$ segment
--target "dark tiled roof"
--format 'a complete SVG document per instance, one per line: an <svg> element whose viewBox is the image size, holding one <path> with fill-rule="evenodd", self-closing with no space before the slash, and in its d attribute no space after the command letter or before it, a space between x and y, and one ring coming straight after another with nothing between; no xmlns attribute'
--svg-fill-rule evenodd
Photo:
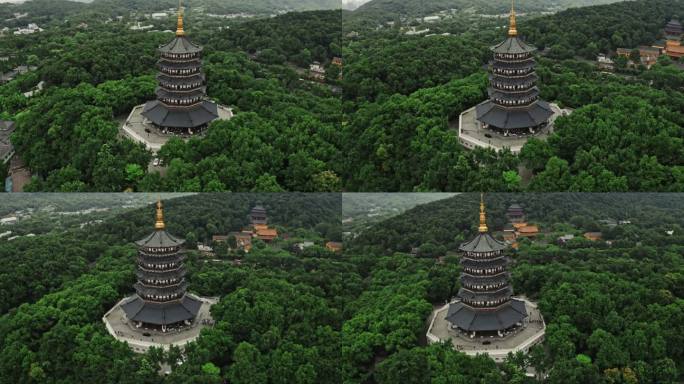
<svg viewBox="0 0 684 384"><path fill-rule="evenodd" d="M459 249L460 251L465 252L485 252L500 251L506 248L505 244L495 239L488 233L480 233L477 237L470 241L462 244Z"/></svg>
<svg viewBox="0 0 684 384"><path fill-rule="evenodd" d="M498 53L509 53L513 54L528 53L535 52L536 48L523 42L520 38L516 37L510 37L501 43L491 48L493 52Z"/></svg>
<svg viewBox="0 0 684 384"><path fill-rule="evenodd" d="M197 299L186 294L181 300L167 303L162 303L146 302L136 295L134 297L121 305L129 320L138 321L145 323L157 325L167 325L193 319L197 316L202 303Z"/></svg>
<svg viewBox="0 0 684 384"><path fill-rule="evenodd" d="M152 233L143 239L136 242L137 245L141 247L153 248L164 247L173 247L182 245L185 241L181 239L176 238L164 230L157 230Z"/></svg>
<svg viewBox="0 0 684 384"><path fill-rule="evenodd" d="M535 127L549 120L553 113L549 104L543 100L539 100L529 106L524 108L507 108L498 105L490 101L487 101L477 106L477 119L482 122L502 129L515 129Z"/></svg>
<svg viewBox="0 0 684 384"><path fill-rule="evenodd" d="M193 128L205 125L218 118L218 108L215 103L208 101L204 101L192 108L170 108L157 100L153 100L146 104L141 114L158 126L176 128Z"/></svg>
<svg viewBox="0 0 684 384"><path fill-rule="evenodd" d="M496 331L508 329L528 316L524 302L519 300L514 299L495 310L478 311L477 309L468 306L461 302L452 303L449 307L446 319L449 323L467 331Z"/></svg>
<svg viewBox="0 0 684 384"><path fill-rule="evenodd" d="M175 38L169 43L160 47L158 51L165 53L172 53L176 54L189 53L197 53L202 51L202 48L198 45L191 42L188 38L184 36L180 36Z"/></svg>

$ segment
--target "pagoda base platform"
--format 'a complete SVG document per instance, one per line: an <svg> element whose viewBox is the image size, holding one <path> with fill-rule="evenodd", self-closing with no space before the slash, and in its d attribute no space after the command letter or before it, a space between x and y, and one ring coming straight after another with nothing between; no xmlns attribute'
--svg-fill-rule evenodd
<svg viewBox="0 0 684 384"><path fill-rule="evenodd" d="M546 328L543 317L536 304L524 298L519 298L525 305L528 316L520 327L502 337L497 336L471 337L471 334L453 328L446 318L450 306L459 302L459 299L434 310L430 318L429 326L426 337L429 343L436 343L444 341L450 341L455 349L472 356L479 354L486 354L499 364L505 360L509 352L516 353L520 351L527 353L534 346L543 342Z"/></svg>
<svg viewBox="0 0 684 384"><path fill-rule="evenodd" d="M214 322L210 313L210 307L218 302L218 298L211 298L188 295L202 303L196 318L189 326L164 332L157 330L143 328L139 328L137 322L130 321L127 317L121 305L132 300L132 296L123 299L119 302L103 316L103 321L109 333L117 340L123 342L127 342L134 352L139 353L146 353L150 347L159 347L167 350L173 345L182 348L188 343L196 340L199 336L202 329L213 326Z"/></svg>
<svg viewBox="0 0 684 384"><path fill-rule="evenodd" d="M458 125L451 124L451 128L457 131L460 143L467 149L484 148L491 148L498 152L508 148L513 154L519 154L523 147L530 138L536 138L541 140L545 140L553 133L555 121L559 116L569 115L572 111L568 109L562 109L556 104L550 104L553 113L547 126L533 134L514 136L512 135L506 136L495 130L484 128L483 124L477 120L477 106L471 108L463 112L459 118Z"/></svg>
<svg viewBox="0 0 684 384"><path fill-rule="evenodd" d="M142 143L152 152L157 153L166 142L175 136L185 140L198 135L202 135L202 131L195 134L177 134L162 130L142 115L146 104L135 106L120 129L121 135L128 137L134 141ZM232 109L222 105L218 105L218 113L219 117L215 120L230 120L234 115Z"/></svg>

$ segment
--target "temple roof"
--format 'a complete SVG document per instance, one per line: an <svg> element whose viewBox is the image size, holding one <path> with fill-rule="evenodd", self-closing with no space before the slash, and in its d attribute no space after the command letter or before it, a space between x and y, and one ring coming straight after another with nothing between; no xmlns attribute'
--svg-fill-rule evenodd
<svg viewBox="0 0 684 384"><path fill-rule="evenodd" d="M147 103L144 108L142 115L158 126L174 128L193 128L205 125L218 118L218 108L215 103L208 101L202 101L199 105L188 108L171 108L165 105L158 100L154 100Z"/></svg>
<svg viewBox="0 0 684 384"><path fill-rule="evenodd" d="M513 298L510 302L494 310L478 310L468 306L461 302L452 303L449 307L446 317L448 322L466 331L498 331L510 328L528 316L525 306L525 302Z"/></svg>
<svg viewBox="0 0 684 384"><path fill-rule="evenodd" d="M162 303L146 302L136 295L121 305L128 319L134 321L157 325L167 325L193 319L196 317L202 304L200 300L188 295L186 295L178 301L166 303Z"/></svg>
<svg viewBox="0 0 684 384"><path fill-rule="evenodd" d="M501 43L491 48L494 53L508 53L512 54L529 53L535 52L536 48L532 46L527 44L518 37L509 37Z"/></svg>
<svg viewBox="0 0 684 384"><path fill-rule="evenodd" d="M202 52L203 48L196 44L190 41L187 37L183 36L178 36L169 43L160 47L159 46L159 51L163 53L181 54L184 53L197 53Z"/></svg>
<svg viewBox="0 0 684 384"><path fill-rule="evenodd" d="M491 252L504 250L507 246L503 243L495 239L488 233L479 233L477 237L470 241L462 244L459 248L460 251L465 252Z"/></svg>
<svg viewBox="0 0 684 384"><path fill-rule="evenodd" d="M164 230L156 230L146 237L141 240L137 241L136 244L141 247L151 248L166 247L173 247L182 245L185 241L181 239L176 238Z"/></svg>
<svg viewBox="0 0 684 384"><path fill-rule="evenodd" d="M477 106L477 119L482 122L501 129L517 129L535 127L549 120L553 113L549 104L542 100L538 100L532 104L526 107L514 108L507 108L496 104L489 100L482 103Z"/></svg>

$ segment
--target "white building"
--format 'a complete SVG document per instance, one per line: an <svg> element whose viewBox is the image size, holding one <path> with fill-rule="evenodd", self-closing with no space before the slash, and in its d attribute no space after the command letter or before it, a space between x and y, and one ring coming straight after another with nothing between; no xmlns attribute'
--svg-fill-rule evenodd
<svg viewBox="0 0 684 384"><path fill-rule="evenodd" d="M0 225L12 225L17 223L18 219L16 216L11 216L13 217L8 217L0 219Z"/></svg>

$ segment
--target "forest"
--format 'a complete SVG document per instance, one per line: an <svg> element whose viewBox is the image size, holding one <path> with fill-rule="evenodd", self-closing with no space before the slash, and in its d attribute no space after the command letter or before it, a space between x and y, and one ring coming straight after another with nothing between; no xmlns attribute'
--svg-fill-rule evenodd
<svg viewBox="0 0 684 384"><path fill-rule="evenodd" d="M136 21L136 12L116 22L106 22L106 4L114 11L117 1L91 3L105 8L77 14L90 24L85 29L74 19L46 27L46 31L30 36L10 36L0 39L0 52L19 52L10 64L37 65L38 69L0 87L0 118L16 120L18 128L11 141L34 176L26 191L168 191L197 192L302 191L306 192L357 191L407 192L422 191L490 191L675 192L684 190L684 131L681 111L684 101L684 73L679 62L664 58L649 70L622 65L614 75L598 72L592 62L597 54L650 43L662 37L662 27L675 15L684 13L684 5L678 0L634 1L569 9L550 15L531 14L518 20L522 38L538 47L539 88L544 99L574 111L570 116L560 118L547 142L531 139L518 156L506 151L466 150L456 136L459 113L487 99L489 47L503 39L501 20L464 12L429 25L431 36L407 36L401 19L392 28L371 15L372 24L357 24L337 10L286 13L276 17L226 22L189 11L187 23L189 36L204 47L208 97L234 109L235 119L214 123L201 138L170 140L158 154L166 166L161 172L147 170L153 154L119 134L119 125L133 106L154 98L156 47L172 38L167 32L131 32L125 24ZM309 64L317 60L328 68L327 85L303 80ZM30 99L21 95L43 80L46 90ZM396 3L370 2L356 12L375 7L382 9ZM152 21L155 28L169 28L170 19ZM342 78L338 67L330 64L334 57L343 57Z"/></svg>
<svg viewBox="0 0 684 384"><path fill-rule="evenodd" d="M546 342L526 356L511 356L499 371L490 359L468 358L444 345L435 344L426 346L420 341L433 304L441 304L455 295L459 288L457 247L477 234L479 194L465 194L423 205L374 226L355 239L346 243L346 253L361 263L361 274L371 281L372 291L364 293L365 303L344 326L347 331L342 350L355 358L350 371L359 382L392 383L468 382L489 383L537 383L534 378L524 377L525 368L532 366L549 383L676 383L682 381L684 352L681 347L684 315L683 205L680 195L627 194L485 194L488 223L495 236L504 227L506 207L515 202L523 206L530 222L540 226L542 234L532 241L525 239L513 254L512 281L516 295L524 295L537 301L547 324ZM594 242L578 239L565 246L556 245L556 236L602 230L604 241ZM607 226L603 220L630 221L629 225ZM421 248L417 256L407 254L413 246Z"/></svg>
<svg viewBox="0 0 684 384"><path fill-rule="evenodd" d="M672 15L684 13L684 4L671 0L625 2L566 10L553 15L519 20L522 36L542 50L538 58L539 84L543 98L574 110L570 116L559 118L554 134L545 142L530 140L519 156L483 150L466 151L458 142L455 131L460 113L486 99L487 78L482 67L492 57L487 48L505 37L493 32L491 21L479 27L464 27L462 18L430 25L432 36L405 36L398 27L359 30L360 37L349 39L343 50L346 63L343 83L347 154L352 153L342 175L347 191L572 191L595 192L626 191L682 191L684 136L681 117L684 77L678 63L663 57L651 70L642 69L614 76L602 74L581 56L594 59L597 52L607 53L622 45L632 47L662 37L662 29ZM520 173L520 165L533 172L532 178ZM440 36L442 32L458 36Z"/></svg>
<svg viewBox="0 0 684 384"><path fill-rule="evenodd" d="M317 379L337 375L339 327L343 304L352 297L356 280L347 263L323 247L325 241L340 239L340 195L284 194L204 194L173 199L165 201L165 214L168 231L187 240L190 290L203 295L221 296L221 301L213 308L216 325L185 353L185 363L165 378L158 375L156 365L162 361L177 361L179 352L176 348L165 354L155 349L147 355L137 355L107 334L101 319L104 312L133 289L135 246L131 243L153 230L154 210L152 205L127 211L96 225L8 241L0 240L0 257L10 265L0 275L0 356L0 383L91 383L95 382L124 383L196 382L221 383L224 376L235 383L263 382L261 378L272 377L275 382L318 383ZM239 229L246 224L249 209L258 202L267 208L270 224L289 236L269 245L256 241L251 254L219 255L221 262L208 262L192 249L197 241L207 241L211 235ZM316 245L297 257L290 251L292 243L304 240L313 241ZM242 267L236 267L229 261L236 256L242 259Z"/></svg>
<svg viewBox="0 0 684 384"><path fill-rule="evenodd" d="M237 116L234 120L215 124L205 137L194 139L188 143L172 139L159 154L169 165L164 177L147 171L152 155L141 146L119 136L118 126L133 106L154 98L156 47L172 38L169 34L124 32L115 24L98 24L85 33L76 27L59 27L40 34L38 44L24 36L0 40L0 46L21 49L29 62L42 63L38 70L0 87L0 116L17 120L17 130L11 140L35 176L27 191L233 191L335 191L340 189L339 123L342 115L339 100L328 87L301 81L292 60L300 65L315 59L328 62L339 52L339 10L285 14L277 18L241 23L229 33L197 33L197 42L203 44L207 53L204 66L210 97L233 108ZM46 82L45 91L29 100L21 95L41 80Z"/></svg>

